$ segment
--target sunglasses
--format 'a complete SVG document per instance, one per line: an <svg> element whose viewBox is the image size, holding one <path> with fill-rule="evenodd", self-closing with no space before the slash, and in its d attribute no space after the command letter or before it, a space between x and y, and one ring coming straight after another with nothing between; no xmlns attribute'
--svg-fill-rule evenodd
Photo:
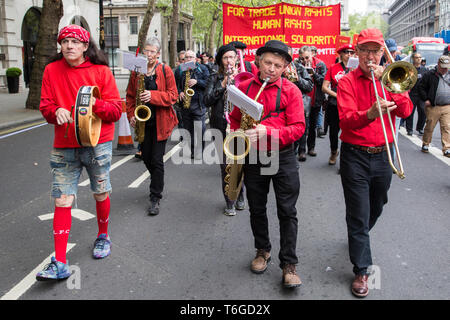
<svg viewBox="0 0 450 320"><path fill-rule="evenodd" d="M352 50L343 50L342 52L345 54L353 54L356 53Z"/></svg>

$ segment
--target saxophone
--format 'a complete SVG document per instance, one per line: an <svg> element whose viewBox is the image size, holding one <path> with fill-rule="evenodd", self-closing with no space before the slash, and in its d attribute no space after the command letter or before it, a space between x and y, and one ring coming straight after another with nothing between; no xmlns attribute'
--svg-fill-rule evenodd
<svg viewBox="0 0 450 320"><path fill-rule="evenodd" d="M224 152L228 159L233 159L232 163L228 164L225 169L226 175L224 179L225 183L224 191L228 198L233 201L237 199L241 190L243 181L243 164L237 161L246 157L250 150L250 141L243 131L253 128L253 126L259 123L261 121L253 118L249 115L241 110L242 115L239 129L227 135L224 141ZM241 155L235 155L231 150L231 145L233 140L240 139L244 140L245 150ZM257 100L270 79L268 76L264 81L254 100Z"/></svg>
<svg viewBox="0 0 450 320"><path fill-rule="evenodd" d="M141 102L140 94L145 91L145 87L144 74L141 73L137 75L137 78L136 105L134 114L136 119L135 132L135 138L134 140L141 144L144 140L145 132L145 123L151 116L151 109L147 106Z"/></svg>
<svg viewBox="0 0 450 320"><path fill-rule="evenodd" d="M293 62L291 62L288 67L287 70L287 74L286 78L291 82L297 82L298 80L298 75L295 66Z"/></svg>
<svg viewBox="0 0 450 320"><path fill-rule="evenodd" d="M195 92L191 87L190 89L188 83L191 77L191 70L186 71L186 75L184 87L184 92L185 96L184 99L183 106L185 109L189 109L190 108L191 100L192 96L196 93Z"/></svg>

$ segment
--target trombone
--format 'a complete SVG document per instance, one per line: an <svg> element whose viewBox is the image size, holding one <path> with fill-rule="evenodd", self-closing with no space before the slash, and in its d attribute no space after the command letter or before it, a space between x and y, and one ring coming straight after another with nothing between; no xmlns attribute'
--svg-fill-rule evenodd
<svg viewBox="0 0 450 320"><path fill-rule="evenodd" d="M383 94L383 99L387 101L385 89L392 93L402 93L411 89L416 83L418 78L416 69L412 64L405 61L401 61L393 62L393 59L385 43L384 44L384 48L389 65L383 72L380 81ZM403 180L405 177L404 170L399 151L396 137L394 133L395 131L392 124L391 116L389 110L387 112L389 123L393 138L393 142L397 157L399 166L398 170L394 165L391 154L385 124L383 120L383 116L381 107L373 69L370 69L376 99L377 107L379 113L388 156L389 163L395 174Z"/></svg>

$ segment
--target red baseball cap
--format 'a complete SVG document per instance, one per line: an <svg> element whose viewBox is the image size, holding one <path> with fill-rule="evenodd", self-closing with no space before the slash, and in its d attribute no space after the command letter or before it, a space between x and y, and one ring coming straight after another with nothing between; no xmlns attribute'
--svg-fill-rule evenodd
<svg viewBox="0 0 450 320"><path fill-rule="evenodd" d="M372 42L376 43L382 46L384 46L384 40L382 32L378 29L374 28L368 28L370 29L366 29L362 30L358 36L357 44L362 44Z"/></svg>
<svg viewBox="0 0 450 320"><path fill-rule="evenodd" d="M344 50L352 50L354 51L355 49L353 44L345 44L341 46L337 51L337 53L339 53Z"/></svg>

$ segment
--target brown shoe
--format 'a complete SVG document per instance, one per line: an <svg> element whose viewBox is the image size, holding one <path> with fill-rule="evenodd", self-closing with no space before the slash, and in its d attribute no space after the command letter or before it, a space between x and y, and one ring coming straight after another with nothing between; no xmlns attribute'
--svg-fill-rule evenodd
<svg viewBox="0 0 450 320"><path fill-rule="evenodd" d="M268 252L263 249L257 249L257 252L256 257L252 260L251 264L251 268L250 268L253 273L260 274L264 272L267 269L268 263L271 259L270 252Z"/></svg>
<svg viewBox="0 0 450 320"><path fill-rule="evenodd" d="M339 151L335 150L337 151L332 151L329 159L329 165L335 165L337 161L337 156L338 158Z"/></svg>
<svg viewBox="0 0 450 320"><path fill-rule="evenodd" d="M356 275L353 281L351 288L352 294L353 294L357 297L358 297L362 298L367 296L369 292L368 285L368 276L367 274L365 275Z"/></svg>
<svg viewBox="0 0 450 320"><path fill-rule="evenodd" d="M288 264L283 267L283 286L286 288L292 288L299 287L302 283L299 276L297 274L295 265L291 264Z"/></svg>
<svg viewBox="0 0 450 320"><path fill-rule="evenodd" d="M308 151L308 155L316 157L314 156L317 156L317 153L313 150L315 149L311 149Z"/></svg>

